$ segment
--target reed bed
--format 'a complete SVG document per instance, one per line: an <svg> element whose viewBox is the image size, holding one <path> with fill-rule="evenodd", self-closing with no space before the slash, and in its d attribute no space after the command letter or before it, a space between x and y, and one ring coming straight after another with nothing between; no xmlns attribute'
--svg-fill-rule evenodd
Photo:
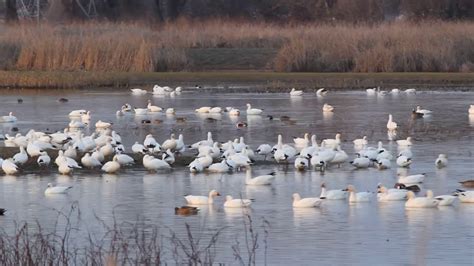
<svg viewBox="0 0 474 266"><path fill-rule="evenodd" d="M115 217L111 223L107 223L98 217L89 221L82 220L81 213L76 202L67 212L56 211L57 218L52 228L45 229L40 223L18 222L11 233L0 229L0 265L106 265L110 266L121 265L159 265L163 264L188 265L238 264L243 265L266 264L267 240L269 233L269 223L263 219L261 225L255 224L250 215L243 211L242 234L241 241L236 237L235 243L227 247L221 243L227 227L211 230L201 228L185 223L182 229L169 228L147 223L140 218L133 222L118 221ZM227 259L223 259L222 252L226 252ZM234 260L228 259L230 254L234 255Z"/></svg>
<svg viewBox="0 0 474 266"><path fill-rule="evenodd" d="M474 72L474 22L456 22L428 21L415 23L409 22L396 22L377 25L335 24L313 24L281 25L265 23L236 22L221 20L214 20L201 22L181 20L176 22L149 26L138 23L120 23L96 22L56 25L48 24L3 26L0 36L0 68L5 70L78 71L111 71L134 72L177 71L192 71L202 69L203 63L195 60L190 52L193 49L206 54L206 49L214 51L208 57L218 57L218 49L233 49L237 57L245 56L245 49L258 49L275 51L270 58L257 58L253 60L268 60L262 64L249 64L249 70L254 65L263 65L269 70L285 72ZM232 68L232 60L226 63L226 69ZM219 65L213 65L216 70L220 70Z"/></svg>

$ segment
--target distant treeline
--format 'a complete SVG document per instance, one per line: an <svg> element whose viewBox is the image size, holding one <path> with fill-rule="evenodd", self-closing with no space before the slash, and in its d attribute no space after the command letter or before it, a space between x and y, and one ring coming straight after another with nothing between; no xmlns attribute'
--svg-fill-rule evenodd
<svg viewBox="0 0 474 266"><path fill-rule="evenodd" d="M116 21L131 20L164 21L174 20L182 17L203 19L208 18L229 18L259 21L286 22L312 22L319 21L326 22L335 21L358 22L376 22L403 19L411 20L430 19L474 19L474 0L0 0L0 13L7 21L26 20L38 19L38 12L40 20L56 21L102 19Z"/></svg>

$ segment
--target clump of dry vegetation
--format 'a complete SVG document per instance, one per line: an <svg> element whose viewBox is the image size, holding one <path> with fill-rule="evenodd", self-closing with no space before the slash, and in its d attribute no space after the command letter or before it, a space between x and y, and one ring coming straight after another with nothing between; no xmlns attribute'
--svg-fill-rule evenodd
<svg viewBox="0 0 474 266"><path fill-rule="evenodd" d="M118 23L96 22L56 25L46 24L5 26L0 33L0 68L9 70L112 71L135 72L174 71L191 71L205 68L204 63L195 60L193 51L206 55L207 51L212 51L207 57L219 57L217 51L227 49L235 53L236 57L243 57L248 49L267 51L275 51L266 57L256 57L252 60L268 60L263 63L249 64L248 69L263 65L267 69L285 72L456 72L473 72L474 59L474 22L451 22L433 21L413 23L409 22L397 22L378 25L336 24L302 24L285 26L267 23L232 22L221 20L214 20L201 22L182 20L152 27L134 23ZM232 60L220 63L227 69L232 69ZM219 64L213 64L216 70L220 69Z"/></svg>

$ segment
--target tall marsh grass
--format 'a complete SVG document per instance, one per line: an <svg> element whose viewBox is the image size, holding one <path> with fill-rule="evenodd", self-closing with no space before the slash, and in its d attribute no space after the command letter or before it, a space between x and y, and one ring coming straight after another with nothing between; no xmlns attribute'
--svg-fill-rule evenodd
<svg viewBox="0 0 474 266"><path fill-rule="evenodd" d="M274 50L275 54L266 65L272 70L287 72L438 72L474 72L474 22L453 22L429 21L417 23L399 22L374 26L367 25L321 24L282 25L263 23L232 22L220 20L200 22L182 20L167 24L148 26L142 24L97 22L73 24L55 25L50 24L3 26L0 33L0 68L12 70L113 71L140 72L169 71L192 71L200 67L189 53L190 49L223 48L257 48Z"/></svg>

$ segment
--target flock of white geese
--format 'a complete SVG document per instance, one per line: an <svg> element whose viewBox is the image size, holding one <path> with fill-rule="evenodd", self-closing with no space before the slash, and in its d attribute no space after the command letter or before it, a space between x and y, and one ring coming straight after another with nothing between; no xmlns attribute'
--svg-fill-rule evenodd
<svg viewBox="0 0 474 266"><path fill-rule="evenodd" d="M413 163L413 155L411 149L414 144L411 138L397 140L399 154L393 154L379 141L377 147L371 147L366 136L353 140L356 157L351 159L341 147L341 134L337 133L334 139L325 139L318 143L316 135L307 133L300 137L294 137L292 143L283 143L283 135L278 135L276 144L262 144L253 150L242 137L224 142L214 141L212 133L208 132L206 139L190 144L185 144L183 133L177 137L173 134L166 140L159 142L152 134L148 134L143 141L136 141L130 148L133 157L125 153L126 149L119 134L113 130L112 123L99 120L95 123L96 132L86 136L82 129L89 126L92 115L89 110L73 110L68 115L71 121L64 130L51 134L31 129L25 136L19 133L14 136L5 135L4 146L17 147L20 151L10 158L0 159L1 170L8 175L21 174L21 168L33 159L40 168L56 165L58 173L69 175L81 168L99 169L106 173L113 174L119 172L122 168L140 164L148 171L166 171L172 168L176 158L183 155L186 150L192 150L198 154L188 166L190 172L195 173L205 172L222 173L245 170L246 174L245 184L249 186L270 186L275 179L275 172L264 175L253 176L251 165L270 158L277 163L292 164L297 171L305 171L309 170L328 171L347 162L359 169L374 167L382 170L391 168L393 164L404 169ZM376 195L377 201L405 201L406 208L430 208L451 205L458 201L465 203L474 203L474 191L458 190L451 195L434 196L431 190L427 190L424 197L415 195L419 190L418 184L423 182L426 174L421 173L410 175L399 175L394 188L388 188L379 183ZM303 198L297 193L293 194L293 208L319 207L324 200L346 200L352 203L372 201L376 193L366 192L358 192L353 185L338 189L327 190L323 182L320 196ZM149 100L147 108L133 108L126 103L116 115L139 115L156 112L174 113L174 108L165 109L152 105ZM190 205L214 204L214 197L221 195L215 189L206 196L189 195L185 197L186 203ZM204 106L196 109L197 113L217 113L226 112L230 115L238 116L242 113L239 109L232 107L221 108ZM229 195L225 198L224 207L249 207L252 203L251 199L234 198ZM151 93L173 97L181 94L182 88L161 87L156 84ZM45 194L54 194L67 193L71 186L54 186L51 182L45 190ZM439 154L438 158L434 158L434 166L440 168L448 166L448 157L444 154ZM389 113L386 127L389 132L396 131L399 126ZM261 115L264 111L247 104L246 115ZM17 118L11 114L0 117L0 121L4 123L16 122ZM133 95L146 95L149 91L141 89L132 89ZM290 93L291 98L302 96L304 92L292 89ZM386 93L374 88L366 90L368 95ZM334 112L334 107L328 104L323 104L323 112ZM432 112L419 107L413 111L426 115ZM51 150L58 150L58 156L53 160L47 152ZM414 89L402 91L395 89L389 93L415 93ZM321 98L329 91L320 88L316 93ZM469 107L469 114L474 114L474 104Z"/></svg>

